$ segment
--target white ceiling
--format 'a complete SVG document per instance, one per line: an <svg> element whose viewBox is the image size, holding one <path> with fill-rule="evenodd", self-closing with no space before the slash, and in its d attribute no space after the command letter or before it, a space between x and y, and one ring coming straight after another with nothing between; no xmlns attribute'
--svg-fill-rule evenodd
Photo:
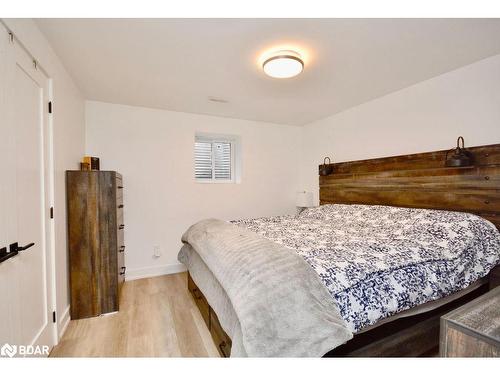
<svg viewBox="0 0 500 375"><path fill-rule="evenodd" d="M500 53L500 19L215 19L40 19L36 21L87 99L187 112L295 125L302 125L490 56ZM261 54L272 47L294 47L305 56L305 70L301 75L287 80L274 79L264 75L258 61ZM209 101L210 97L229 101L225 103Z"/></svg>

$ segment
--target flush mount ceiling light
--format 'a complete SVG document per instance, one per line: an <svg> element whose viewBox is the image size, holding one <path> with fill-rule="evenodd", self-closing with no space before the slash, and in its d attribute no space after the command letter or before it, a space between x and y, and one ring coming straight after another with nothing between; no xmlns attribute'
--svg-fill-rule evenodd
<svg viewBox="0 0 500 375"><path fill-rule="evenodd" d="M299 53L289 50L282 50L278 51L266 59L263 63L263 69L266 74L271 77L276 78L288 78L293 77L299 74L303 71L304 65L303 61Z"/></svg>

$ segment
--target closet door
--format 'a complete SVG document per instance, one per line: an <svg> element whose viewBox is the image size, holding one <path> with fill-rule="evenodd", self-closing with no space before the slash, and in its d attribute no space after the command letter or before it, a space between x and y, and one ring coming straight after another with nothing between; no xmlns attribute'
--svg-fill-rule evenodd
<svg viewBox="0 0 500 375"><path fill-rule="evenodd" d="M49 210L51 196L50 173L50 141L49 120L47 110L49 81L42 69L23 48L16 39L9 40L7 31L0 23L3 53L1 67L4 79L0 82L2 94L2 110L7 121L1 121L1 138L6 140L2 163L2 189L6 192L1 201L1 220L7 225L0 237L0 247L18 245L19 253L0 264L0 282L4 291L0 296L1 315L2 319L0 330L0 346L6 343L13 345L45 345L51 348L55 342L55 325L52 318L52 312L54 308L53 293L53 264L51 248L51 228Z"/></svg>
<svg viewBox="0 0 500 375"><path fill-rule="evenodd" d="M10 95L10 90L13 86L12 65L13 58L6 29L0 23L0 112L1 116L0 125L0 136L2 151L2 159L0 163L0 254L5 254L10 244L16 241L17 231L16 207L15 202L15 165L16 161L15 152L15 129L12 125L12 115ZM2 290L0 297L0 347L7 343L14 344L18 343L15 332L20 331L19 320L13 318L14 314L20 311L17 306L21 303L17 294L18 284L18 277L14 259L0 263L0 283Z"/></svg>

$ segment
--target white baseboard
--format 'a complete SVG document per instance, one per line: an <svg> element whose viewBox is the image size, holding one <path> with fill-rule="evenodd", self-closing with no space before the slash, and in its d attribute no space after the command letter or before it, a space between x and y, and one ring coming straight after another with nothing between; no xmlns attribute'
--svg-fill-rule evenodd
<svg viewBox="0 0 500 375"><path fill-rule="evenodd" d="M176 263L178 264L173 264L158 266L130 269L127 268L126 273L126 281L134 280L151 277L164 275L178 273L186 271L186 267L180 263Z"/></svg>
<svg viewBox="0 0 500 375"><path fill-rule="evenodd" d="M70 321L70 306L69 304L63 313L62 316L58 317L58 331L57 329L58 335L58 341L61 340L61 339L67 328Z"/></svg>

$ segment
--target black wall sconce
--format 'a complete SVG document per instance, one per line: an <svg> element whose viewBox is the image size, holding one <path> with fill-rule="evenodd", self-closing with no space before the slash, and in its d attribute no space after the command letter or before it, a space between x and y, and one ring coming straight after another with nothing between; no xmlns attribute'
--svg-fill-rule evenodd
<svg viewBox="0 0 500 375"><path fill-rule="evenodd" d="M474 157L472 153L466 150L464 146L464 138L460 135L457 140L457 148L447 151L445 157L445 167L462 167L469 166L473 165L474 161ZM450 151L454 151L452 155L448 159L448 155Z"/></svg>
<svg viewBox="0 0 500 375"><path fill-rule="evenodd" d="M321 176L325 176L329 175L333 173L333 166L331 165L331 161L329 157L325 157L324 160L323 165L321 165L319 169L319 173ZM328 165L326 162L327 158L328 160Z"/></svg>

